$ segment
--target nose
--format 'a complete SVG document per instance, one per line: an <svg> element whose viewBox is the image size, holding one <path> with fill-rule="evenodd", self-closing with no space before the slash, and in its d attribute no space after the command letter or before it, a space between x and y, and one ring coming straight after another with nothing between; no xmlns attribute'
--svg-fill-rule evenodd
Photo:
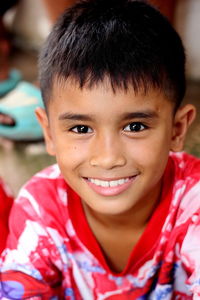
<svg viewBox="0 0 200 300"><path fill-rule="evenodd" d="M115 137L110 135L101 135L93 140L91 147L90 158L90 165L96 167L100 167L100 168L109 170L117 167L121 167L125 165L126 163L126 159L125 154L123 151L122 143L120 142L120 138Z"/></svg>

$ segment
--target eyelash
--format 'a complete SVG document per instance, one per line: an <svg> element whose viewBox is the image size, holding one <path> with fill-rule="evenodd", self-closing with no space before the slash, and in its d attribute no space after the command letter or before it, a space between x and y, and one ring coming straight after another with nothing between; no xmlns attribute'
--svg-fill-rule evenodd
<svg viewBox="0 0 200 300"><path fill-rule="evenodd" d="M145 130L149 127L140 122L132 122L124 127L123 130L126 132L140 132ZM78 125L73 127L69 130L77 134L86 134L91 133L93 132L92 128L86 125ZM129 130L125 129L128 127L129 127Z"/></svg>
<svg viewBox="0 0 200 300"><path fill-rule="evenodd" d="M124 127L124 131L127 132L137 132L135 133L143 131L149 128L147 127L149 126L142 124L144 123L138 122L133 122ZM126 130L127 127L131 128L129 129L131 130ZM132 131L131 129L132 126Z"/></svg>
<svg viewBox="0 0 200 300"><path fill-rule="evenodd" d="M69 130L77 134L87 134L93 132L93 131L89 126L83 125L78 125L73 127ZM87 132L84 131L86 128ZM91 131L88 131L89 130Z"/></svg>

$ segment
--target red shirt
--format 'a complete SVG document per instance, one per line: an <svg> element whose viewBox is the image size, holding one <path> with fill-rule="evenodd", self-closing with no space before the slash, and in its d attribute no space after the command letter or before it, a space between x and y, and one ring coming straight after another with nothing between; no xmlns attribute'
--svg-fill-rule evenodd
<svg viewBox="0 0 200 300"><path fill-rule="evenodd" d="M37 174L24 186L15 202L11 215L10 224L11 231L7 247L2 256L1 269L1 284L0 293L1 299L43 299L90 300L125 300L146 299L150 300L173 299L181 300L200 299L200 160L185 153L171 153L163 178L163 187L161 199L137 245L133 249L125 269L120 273L115 273L111 271L105 260L100 246L93 235L84 214L79 196L70 188L64 180L57 165L52 166Z"/></svg>
<svg viewBox="0 0 200 300"><path fill-rule="evenodd" d="M5 246L8 233L8 218L11 207L13 202L13 198L8 188L2 180L0 177L0 254L5 247Z"/></svg>

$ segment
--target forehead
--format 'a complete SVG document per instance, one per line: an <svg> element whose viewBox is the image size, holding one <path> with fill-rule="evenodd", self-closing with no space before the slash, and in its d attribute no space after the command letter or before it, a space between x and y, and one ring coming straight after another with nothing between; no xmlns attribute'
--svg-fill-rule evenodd
<svg viewBox="0 0 200 300"><path fill-rule="evenodd" d="M153 109L157 111L165 110L165 106L169 106L172 111L174 104L170 101L168 99L161 90L154 88L150 88L145 91L141 89L136 92L130 84L127 88L128 89L120 88L113 89L109 82L105 80L105 81L95 85L91 87L87 86L80 87L78 83L72 80L62 81L54 81L51 97L49 101L49 108L53 107L54 111L58 108L66 110L84 111L88 113L92 111L97 113L105 110L110 111L117 113L127 111L140 109Z"/></svg>

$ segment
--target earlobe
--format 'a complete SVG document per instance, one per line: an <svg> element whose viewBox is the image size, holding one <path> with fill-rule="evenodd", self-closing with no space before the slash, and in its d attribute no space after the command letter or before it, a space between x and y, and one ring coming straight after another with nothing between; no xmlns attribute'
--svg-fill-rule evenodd
<svg viewBox="0 0 200 300"><path fill-rule="evenodd" d="M54 156L55 154L54 145L51 134L48 117L46 112L44 108L38 107L35 111L36 116L43 130L44 137L47 151L50 155Z"/></svg>
<svg viewBox="0 0 200 300"><path fill-rule="evenodd" d="M193 105L189 104L186 104L186 105L179 108L176 113L174 117L173 127L172 132L171 149L170 150L175 152L182 151L183 149L185 138L189 127L192 123L194 120L196 116L196 109Z"/></svg>

